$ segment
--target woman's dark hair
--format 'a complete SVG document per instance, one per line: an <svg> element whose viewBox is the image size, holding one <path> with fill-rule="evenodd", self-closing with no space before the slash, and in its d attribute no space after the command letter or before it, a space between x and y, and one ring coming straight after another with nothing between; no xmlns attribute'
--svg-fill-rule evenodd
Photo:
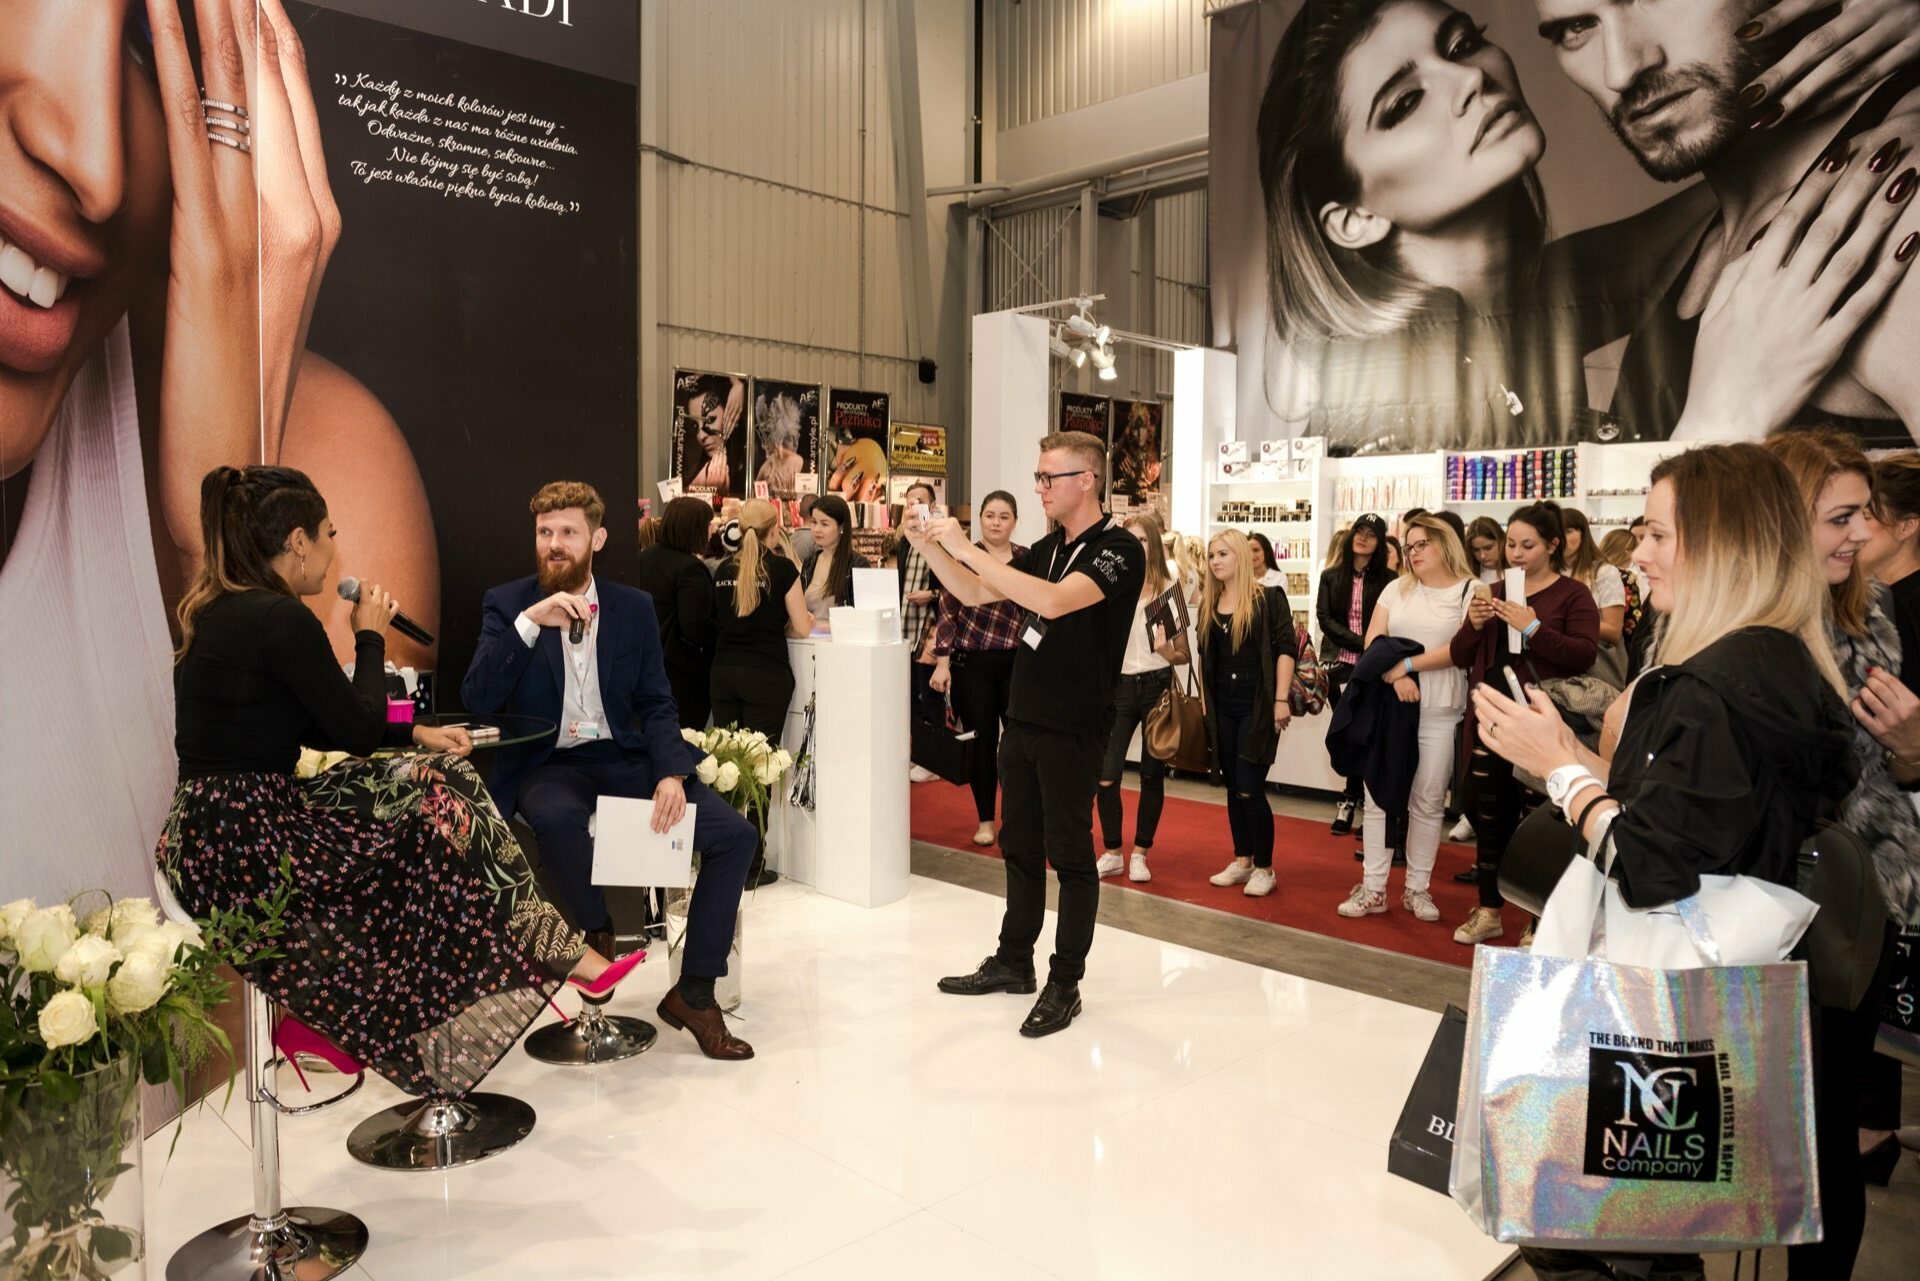
<svg viewBox="0 0 1920 1281"><path fill-rule="evenodd" d="M1466 526L1464 521L1458 513L1450 510L1441 510L1428 513L1446 524L1453 530L1463 549L1467 548L1466 537Z"/></svg>
<svg viewBox="0 0 1920 1281"><path fill-rule="evenodd" d="M1320 212L1328 203L1351 204L1359 197L1359 177L1348 163L1341 142L1343 114L1339 98L1345 57L1373 31L1380 13L1395 0L1309 0L1289 25L1278 46L1257 120L1259 170L1266 214L1269 302L1273 323L1283 342L1371 337L1400 331L1452 293L1416 280L1398 264L1396 234L1362 250L1347 249L1329 242L1321 227ZM1508 193L1515 260L1531 271L1547 238L1545 201L1536 176L1531 172Z"/></svg>
<svg viewBox="0 0 1920 1281"><path fill-rule="evenodd" d="M1920 516L1920 450L1908 449L1884 455L1875 461L1873 482L1875 516L1882 524L1891 525Z"/></svg>
<svg viewBox="0 0 1920 1281"><path fill-rule="evenodd" d="M814 515L824 514L834 521L839 528L840 534L833 551L826 587L828 598L836 600L841 599L849 579L852 552L851 541L853 522L851 510L845 499L837 495L829 494L820 498L814 508Z"/></svg>
<svg viewBox="0 0 1920 1281"><path fill-rule="evenodd" d="M1374 534L1374 528L1370 524L1349 527L1341 536L1336 564L1340 570L1350 575L1359 572L1366 578L1390 579L1393 571L1387 566L1386 543L1393 542L1397 550L1399 544L1389 536L1380 540L1364 571L1357 571L1355 565L1354 536L1359 529Z"/></svg>
<svg viewBox="0 0 1920 1281"><path fill-rule="evenodd" d="M1266 535L1254 530L1247 535L1249 542L1259 546L1265 559L1266 569L1270 571L1278 568L1277 560L1272 543Z"/></svg>
<svg viewBox="0 0 1920 1281"><path fill-rule="evenodd" d="M681 496L671 500L662 511L660 517L661 524L657 540L660 544L698 557L708 545L713 509L704 499L691 496Z"/></svg>
<svg viewBox="0 0 1920 1281"><path fill-rule="evenodd" d="M998 501L1007 505L1017 519L1018 515L1018 503L1012 494L1004 490L995 490L986 495L980 502L978 510L983 511L988 504Z"/></svg>
<svg viewBox="0 0 1920 1281"><path fill-rule="evenodd" d="M1507 532L1511 536L1511 526L1516 523L1526 523L1550 549L1549 563L1555 571L1564 571L1566 567L1564 529L1561 511L1557 503L1544 501L1517 509L1507 520Z"/></svg>
<svg viewBox="0 0 1920 1281"><path fill-rule="evenodd" d="M197 617L206 606L227 595L258 589L292 596L291 587L270 564L286 547L296 527L315 540L328 513L325 501L305 474L292 468L258 465L244 468L215 467L202 479L200 508L203 555L199 572L176 608L182 639L175 658L183 658L192 642Z"/></svg>

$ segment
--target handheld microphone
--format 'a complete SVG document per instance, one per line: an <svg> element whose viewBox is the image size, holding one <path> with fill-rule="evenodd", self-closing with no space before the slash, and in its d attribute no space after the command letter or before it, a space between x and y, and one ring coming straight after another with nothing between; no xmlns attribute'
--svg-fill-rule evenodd
<svg viewBox="0 0 1920 1281"><path fill-rule="evenodd" d="M402 634L422 645L434 644L435 636L403 613L396 611L391 620L391 625ZM362 586L357 578L349 576L341 579L337 585L337 591L340 597L350 602L359 602Z"/></svg>
<svg viewBox="0 0 1920 1281"><path fill-rule="evenodd" d="M579 644L584 640L587 622L579 618L574 618L571 622L569 630L569 639L572 644ZM598 604L589 604L590 615L597 615Z"/></svg>

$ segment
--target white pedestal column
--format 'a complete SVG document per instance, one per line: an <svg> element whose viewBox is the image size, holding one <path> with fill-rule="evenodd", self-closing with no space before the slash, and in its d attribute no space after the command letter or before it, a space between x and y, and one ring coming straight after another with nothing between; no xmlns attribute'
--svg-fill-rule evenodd
<svg viewBox="0 0 1920 1281"><path fill-rule="evenodd" d="M906 896L909 873L909 791L908 652L904 643L868 646L796 639L788 643L797 682L782 745L796 754L801 747L809 698L815 703L813 812L788 802L792 782L784 783L769 823L770 856L779 872L826 895L867 907L880 907Z"/></svg>

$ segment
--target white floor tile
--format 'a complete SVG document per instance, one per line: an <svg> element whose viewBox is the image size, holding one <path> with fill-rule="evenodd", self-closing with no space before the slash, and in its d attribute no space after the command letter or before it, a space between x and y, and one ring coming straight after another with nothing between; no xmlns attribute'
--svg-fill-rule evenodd
<svg viewBox="0 0 1920 1281"><path fill-rule="evenodd" d="M1383 1148L1386 1144L1440 1020L1439 1014L1353 993L1353 1004L1321 1023L1289 1034L1209 1076L1206 1083L1252 1103L1264 1105Z"/></svg>
<svg viewBox="0 0 1920 1281"><path fill-rule="evenodd" d="M1382 1149L1236 1099L1202 1084L1187 1085L1111 1123L933 1207L933 1213L1066 1281L1153 1277L1283 1277L1293 1281L1397 1281L1485 1277L1511 1252L1481 1235L1450 1200L1386 1173Z"/></svg>
<svg viewBox="0 0 1920 1281"><path fill-rule="evenodd" d="M1048 1274L1019 1260L981 1239L930 1213L924 1211L787 1274L781 1281L899 1281L908 1276L914 1281L1049 1281Z"/></svg>
<svg viewBox="0 0 1920 1281"><path fill-rule="evenodd" d="M966 970L994 948L1002 904L996 897L916 878L905 901L868 912L784 882L762 891L747 909L745 1003L734 1029L761 1052L747 1064L706 1061L688 1036L662 1027L660 1043L639 1059L582 1070L545 1066L516 1048L484 1086L529 1102L539 1115L532 1137L498 1158L444 1174L370 1171L347 1156L344 1139L358 1121L404 1096L377 1078L335 1110L280 1121L285 1196L360 1213L374 1237L359 1281L591 1276L996 1279L1225 1276L1482 1278L1504 1257L1445 1199L1385 1173L1384 1142L1437 1020L1430 1014L1104 927L1097 933L1081 1017L1066 1034L1031 1042L1016 1035L1031 997L950 998L933 990L936 977ZM171 1170L147 1164L152 1256L249 1204L248 1113L239 1101L193 1114ZM661 952L620 989L609 1010L651 1020L669 973ZM289 1073L282 1092L305 1101Z"/></svg>

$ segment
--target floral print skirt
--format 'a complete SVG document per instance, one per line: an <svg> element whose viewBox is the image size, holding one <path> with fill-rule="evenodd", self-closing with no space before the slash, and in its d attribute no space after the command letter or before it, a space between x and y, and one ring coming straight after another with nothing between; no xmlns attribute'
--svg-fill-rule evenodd
<svg viewBox="0 0 1920 1281"><path fill-rule="evenodd" d="M465 760L445 755L407 755L384 759L350 760L307 781L275 773L242 773L181 781L156 856L183 907L198 916L216 907L239 908L276 887L283 857L291 866L293 893L278 957L253 966L249 978L292 1013L402 1089L423 1097L460 1097L473 1089L526 1030L584 950L584 941L536 891L530 867L477 773Z"/></svg>

